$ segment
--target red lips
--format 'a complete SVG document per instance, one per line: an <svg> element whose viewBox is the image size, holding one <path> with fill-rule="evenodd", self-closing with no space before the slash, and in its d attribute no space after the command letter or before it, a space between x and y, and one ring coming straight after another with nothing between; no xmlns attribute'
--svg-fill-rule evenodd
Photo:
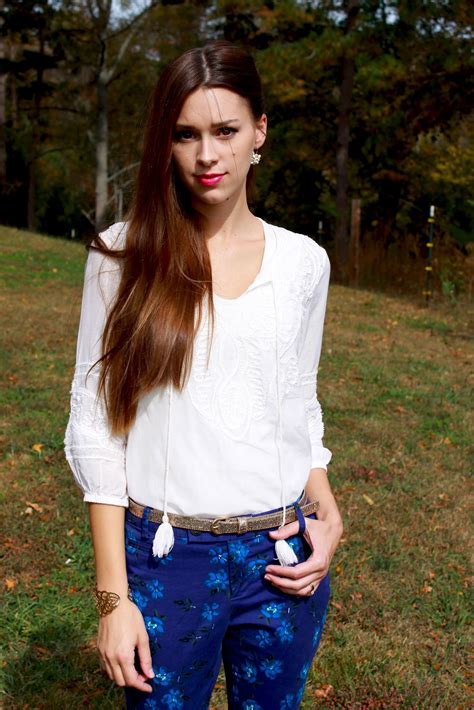
<svg viewBox="0 0 474 710"><path fill-rule="evenodd" d="M225 177L225 173L223 174L206 174L196 175L197 180L204 186L211 186L215 185L221 181Z"/></svg>

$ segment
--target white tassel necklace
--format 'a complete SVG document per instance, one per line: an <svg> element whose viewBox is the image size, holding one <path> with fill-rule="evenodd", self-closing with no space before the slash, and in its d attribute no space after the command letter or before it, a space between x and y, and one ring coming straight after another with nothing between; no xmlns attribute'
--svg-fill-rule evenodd
<svg viewBox="0 0 474 710"><path fill-rule="evenodd" d="M168 388L168 417L167 430L166 455L164 485L164 500L162 521L159 526L155 534L153 542L152 552L155 557L161 558L167 555L173 547L174 543L174 533L167 514L168 496L169 455L170 433L171 414L172 392L172 383L170 382Z"/></svg>
<svg viewBox="0 0 474 710"><path fill-rule="evenodd" d="M284 480L281 463L281 451L282 439L280 389L279 362L278 333L278 320L276 299L274 282L272 281L273 300L274 304L275 322L275 340L276 362L276 389L278 416L277 449L278 467L281 490L281 505L283 512L283 518L279 529L284 528L286 521L286 494ZM298 559L294 551L285 539L278 539L275 544L275 552L279 561L282 566L290 566L298 563Z"/></svg>

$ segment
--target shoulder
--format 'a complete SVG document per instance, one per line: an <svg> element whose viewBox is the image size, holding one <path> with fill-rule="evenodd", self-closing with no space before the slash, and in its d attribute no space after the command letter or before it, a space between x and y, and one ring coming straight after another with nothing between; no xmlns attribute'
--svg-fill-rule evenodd
<svg viewBox="0 0 474 710"><path fill-rule="evenodd" d="M99 235L108 248L119 250L124 248L127 230L128 226L128 222L121 221L114 223L104 230L99 233Z"/></svg>
<svg viewBox="0 0 474 710"><path fill-rule="evenodd" d="M330 261L326 250L311 237L305 234L293 231L285 227L277 225L271 225L275 231L277 247L278 260L283 265L296 264L299 269L302 267L306 270L311 272L316 281L319 281L323 274L330 271Z"/></svg>
<svg viewBox="0 0 474 710"><path fill-rule="evenodd" d="M89 248L86 264L86 280L90 280L99 279L101 284L105 286L109 281L113 282L120 273L121 265L120 260L113 255L106 254L95 248ZM98 235L107 248L115 251L119 251L125 247L125 240L127 229L127 222L117 222L102 231L98 233ZM91 247L95 246L96 242L92 239Z"/></svg>

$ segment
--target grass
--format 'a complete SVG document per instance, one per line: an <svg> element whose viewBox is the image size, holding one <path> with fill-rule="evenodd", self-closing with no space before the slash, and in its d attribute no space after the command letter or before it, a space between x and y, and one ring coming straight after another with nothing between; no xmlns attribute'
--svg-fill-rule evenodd
<svg viewBox="0 0 474 710"><path fill-rule="evenodd" d="M329 473L345 520L345 534L332 565L333 594L325 633L307 685L302 708L439 708L447 710L473 707L468 692L468 657L470 609L469 498L470 391L473 351L465 302L433 304L428 308L412 300L331 285L318 389L325 416L327 445L335 452ZM63 455L63 437L68 414L85 252L81 244L0 227L2 251L2 370L5 374L2 392L2 521L4 525L1 642L1 689L5 708L120 708L123 694L99 671L94 639L96 616L89 592L93 585L93 566L87 516ZM212 699L212 709L226 708L222 673Z"/></svg>

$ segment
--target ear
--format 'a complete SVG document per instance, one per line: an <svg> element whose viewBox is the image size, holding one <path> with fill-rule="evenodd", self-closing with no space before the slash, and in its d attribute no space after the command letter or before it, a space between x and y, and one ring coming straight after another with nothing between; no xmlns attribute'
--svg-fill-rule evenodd
<svg viewBox="0 0 474 710"><path fill-rule="evenodd" d="M266 114L262 114L262 115L255 123L255 144L254 148L259 149L264 143L266 138L267 130L267 118Z"/></svg>

